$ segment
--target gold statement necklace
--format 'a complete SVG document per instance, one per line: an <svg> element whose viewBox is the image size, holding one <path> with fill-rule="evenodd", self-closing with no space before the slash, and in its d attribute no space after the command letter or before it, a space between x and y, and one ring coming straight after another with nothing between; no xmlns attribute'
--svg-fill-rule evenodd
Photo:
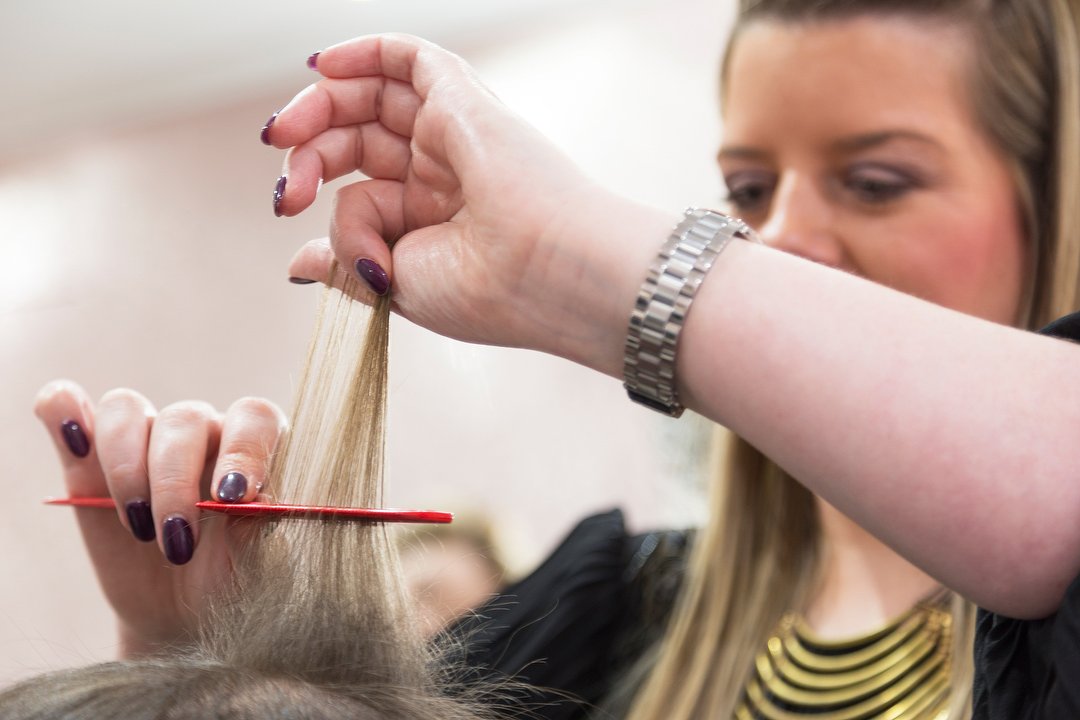
<svg viewBox="0 0 1080 720"><path fill-rule="evenodd" d="M754 670L735 714L736 720L859 720L871 718L879 720L935 720L946 716L949 699L951 640L951 616L946 603L939 598L917 606L882 629L860 637L835 642L816 637L799 614L785 614L778 628L757 657Z"/></svg>

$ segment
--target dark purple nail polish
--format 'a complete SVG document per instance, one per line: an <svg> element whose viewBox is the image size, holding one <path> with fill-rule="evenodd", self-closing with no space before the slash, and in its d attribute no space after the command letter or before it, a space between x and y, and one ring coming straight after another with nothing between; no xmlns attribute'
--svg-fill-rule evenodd
<svg viewBox="0 0 1080 720"><path fill-rule="evenodd" d="M191 560L194 550L194 539L190 525L183 517L175 515L166 519L163 523L162 535L165 554L169 562L175 565L183 565Z"/></svg>
<svg viewBox="0 0 1080 720"><path fill-rule="evenodd" d="M321 51L312 54L308 57L306 63L308 68L312 70L317 70L317 60Z"/></svg>
<svg viewBox="0 0 1080 720"><path fill-rule="evenodd" d="M269 137L270 130L276 119L280 111L274 113L266 122L262 128L260 134L260 139L263 144L267 145L271 145Z"/></svg>
<svg viewBox="0 0 1080 720"><path fill-rule="evenodd" d="M86 457L90 451L90 444L85 432L79 423L74 420L66 420L61 423L61 434L70 451L77 457L82 458Z"/></svg>
<svg viewBox="0 0 1080 720"><path fill-rule="evenodd" d="M134 500L127 503L125 507L127 516L132 534L139 540L145 542L153 541L156 536L150 503L144 500Z"/></svg>
<svg viewBox="0 0 1080 720"><path fill-rule="evenodd" d="M315 283L318 281L314 280L300 277L293 276L289 276L289 282L299 285L306 285Z"/></svg>
<svg viewBox="0 0 1080 720"><path fill-rule="evenodd" d="M389 291L390 281L388 276L381 266L371 259L363 258L355 260L355 265L356 271L362 279L366 281L373 291L380 296L384 295Z"/></svg>
<svg viewBox="0 0 1080 720"><path fill-rule="evenodd" d="M220 501L228 503L234 503L242 500L246 493L248 484L245 476L238 472L228 472L221 480L217 489L217 496Z"/></svg>
<svg viewBox="0 0 1080 720"><path fill-rule="evenodd" d="M275 216L281 217L280 206L285 192L287 181L287 177L282 174L277 181L273 195L273 209Z"/></svg>

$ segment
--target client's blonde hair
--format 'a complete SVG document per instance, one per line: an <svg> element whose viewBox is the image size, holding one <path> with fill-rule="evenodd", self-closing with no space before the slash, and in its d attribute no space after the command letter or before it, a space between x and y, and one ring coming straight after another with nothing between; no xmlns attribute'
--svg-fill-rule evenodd
<svg viewBox="0 0 1080 720"><path fill-rule="evenodd" d="M410 610L398 578L393 547L382 524L292 518L258 522L235 563L235 583L215 601L192 644L151 659L108 663L34 678L0 694L0 715L7 720L98 720L121 717L132 720L286 718L300 720L387 718L420 718L464 720L481 716L476 704L466 702L467 692L451 699L437 662L411 621ZM269 485L276 498L299 503L373 507L381 505L389 314L389 300L380 298L372 311L350 299L346 291L326 290L294 409L294 428L272 463Z"/></svg>

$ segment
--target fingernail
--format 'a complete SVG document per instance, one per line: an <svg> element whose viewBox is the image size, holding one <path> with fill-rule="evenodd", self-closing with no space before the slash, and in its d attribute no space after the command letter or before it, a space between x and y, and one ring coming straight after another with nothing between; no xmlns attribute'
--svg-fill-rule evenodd
<svg viewBox="0 0 1080 720"><path fill-rule="evenodd" d="M194 549L193 533L189 524L183 517L175 515L166 519L163 523L163 544L166 557L169 562L175 565L183 565L191 560Z"/></svg>
<svg viewBox="0 0 1080 720"><path fill-rule="evenodd" d="M312 284L318 281L314 280L300 277L293 276L289 276L289 282L299 285L303 285Z"/></svg>
<svg viewBox="0 0 1080 720"><path fill-rule="evenodd" d="M127 503L125 507L130 529L136 539L145 542L154 541L156 534L150 504L144 500L134 500Z"/></svg>
<svg viewBox="0 0 1080 720"><path fill-rule="evenodd" d="M287 182L287 177L283 175L278 178L273 195L273 209L275 216L281 217L280 205L284 195Z"/></svg>
<svg viewBox="0 0 1080 720"><path fill-rule="evenodd" d="M355 265L356 271L362 279L366 281L373 291L380 296L385 295L389 289L390 281L388 276L381 266L371 259L363 258L355 260Z"/></svg>
<svg viewBox="0 0 1080 720"><path fill-rule="evenodd" d="M317 70L317 59L321 52L315 52L308 57L306 63L308 68L312 70Z"/></svg>
<svg viewBox="0 0 1080 720"><path fill-rule="evenodd" d="M217 492L218 499L223 502L232 503L240 501L246 493L248 484L245 476L238 472L228 472L221 480L218 487Z"/></svg>
<svg viewBox="0 0 1080 720"><path fill-rule="evenodd" d="M270 130L276 119L280 111L272 113L274 114L269 118L261 129L260 138L261 142L266 145L271 145L269 137Z"/></svg>
<svg viewBox="0 0 1080 720"><path fill-rule="evenodd" d="M85 432L79 423L74 420L66 420L61 423L61 431L63 438L69 449L76 457L82 458L87 456L90 451L90 444Z"/></svg>

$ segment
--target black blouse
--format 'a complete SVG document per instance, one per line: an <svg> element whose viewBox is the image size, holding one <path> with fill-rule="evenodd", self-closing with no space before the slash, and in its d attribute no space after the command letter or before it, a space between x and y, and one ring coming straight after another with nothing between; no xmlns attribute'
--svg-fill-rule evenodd
<svg viewBox="0 0 1080 720"><path fill-rule="evenodd" d="M560 720L590 717L623 674L661 634L683 573L689 534L674 531L627 536L621 511L615 510L585 518L538 569L450 628L447 633L459 642L459 654L451 657L452 663L468 668L465 683L476 682L495 690L495 704L503 706L516 718L523 708L527 717ZM513 684L501 691L498 683L507 678Z"/></svg>

